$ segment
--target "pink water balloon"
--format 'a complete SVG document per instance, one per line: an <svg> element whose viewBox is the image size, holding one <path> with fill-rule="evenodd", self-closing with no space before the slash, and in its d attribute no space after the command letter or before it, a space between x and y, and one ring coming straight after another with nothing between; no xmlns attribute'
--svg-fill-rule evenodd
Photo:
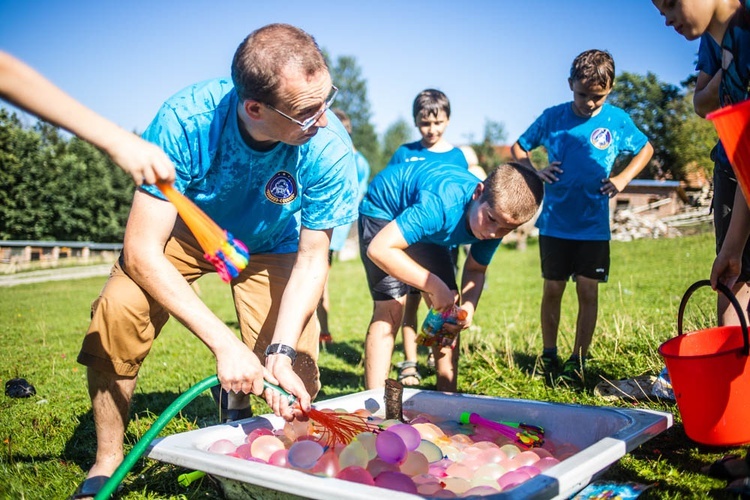
<svg viewBox="0 0 750 500"><path fill-rule="evenodd" d="M223 454L227 454L235 452L237 446L231 441L227 439L220 439L213 443L209 446L208 451L212 453Z"/></svg>
<svg viewBox="0 0 750 500"><path fill-rule="evenodd" d="M336 476L339 479L373 486L375 483L373 478L369 472L364 468L356 466L350 466L341 470Z"/></svg>
<svg viewBox="0 0 750 500"><path fill-rule="evenodd" d="M270 457L274 452L285 449L283 442L275 436L271 435L261 435L253 440L251 447L251 452L253 457L268 461Z"/></svg>

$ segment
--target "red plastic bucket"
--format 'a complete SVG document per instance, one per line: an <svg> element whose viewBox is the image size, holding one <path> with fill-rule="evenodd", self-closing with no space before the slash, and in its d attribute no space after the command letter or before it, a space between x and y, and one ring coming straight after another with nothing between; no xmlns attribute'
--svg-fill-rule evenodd
<svg viewBox="0 0 750 500"><path fill-rule="evenodd" d="M678 336L663 343L659 348L659 352L664 358L687 437L699 443L720 446L732 446L750 443L750 345L748 341L748 331L742 309L730 290L722 284L717 288L728 297L740 317L742 325L717 327L683 334L682 322L685 305L694 291L703 286L710 286L709 280L702 280L692 285L683 296L678 315Z"/></svg>
<svg viewBox="0 0 750 500"><path fill-rule="evenodd" d="M746 199L750 204L750 99L742 102L722 108L707 115L707 118L713 122L719 137L729 159Z"/></svg>

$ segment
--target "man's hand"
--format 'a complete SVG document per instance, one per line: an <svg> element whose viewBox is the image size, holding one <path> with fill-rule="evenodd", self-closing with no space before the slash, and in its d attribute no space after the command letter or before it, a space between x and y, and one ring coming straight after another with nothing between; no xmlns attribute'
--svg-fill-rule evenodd
<svg viewBox="0 0 750 500"><path fill-rule="evenodd" d="M712 266L710 280L712 288L716 290L717 283L721 283L732 289L736 282L741 272L742 266L742 253L737 253L726 251L722 248L715 260Z"/></svg>
<svg viewBox="0 0 750 500"><path fill-rule="evenodd" d="M311 398L299 376L293 371L291 359L287 356L282 354L267 355L266 364L267 380L271 383L279 386L297 398L297 404L291 407L287 397L274 389L266 389L264 395L267 402L275 414L281 416L288 421L305 416L305 412L309 410L311 405Z"/></svg>
<svg viewBox="0 0 750 500"><path fill-rule="evenodd" d="M264 369L256 355L241 341L234 336L232 340L223 348L214 352L217 362L217 374L223 390L239 393L262 395L263 391Z"/></svg>
<svg viewBox="0 0 750 500"><path fill-rule="evenodd" d="M603 185L600 189L600 192L610 198L616 196L621 190L621 188L617 186L616 182L616 178L606 178L601 181ZM624 188L624 186L621 187Z"/></svg>

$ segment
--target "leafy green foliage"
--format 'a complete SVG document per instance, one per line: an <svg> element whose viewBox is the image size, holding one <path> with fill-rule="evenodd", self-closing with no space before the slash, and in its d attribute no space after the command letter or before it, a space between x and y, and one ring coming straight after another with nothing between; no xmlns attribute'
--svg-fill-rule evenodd
<svg viewBox="0 0 750 500"><path fill-rule="evenodd" d="M478 158L479 164L484 170L488 172L501 163L503 160L496 150L496 146L504 144L507 138L507 133L503 123L487 119L485 119L483 140L479 143L472 144Z"/></svg>
<svg viewBox="0 0 750 500"><path fill-rule="evenodd" d="M361 152L371 165L373 172L384 163L381 153L377 135L371 122L372 114L367 94L367 81L363 78L361 69L357 64L356 59L351 56L340 56L334 65L329 64L333 82L340 89L336 101L335 106L341 109L349 116L352 126L352 140L355 148Z"/></svg>
<svg viewBox="0 0 750 500"><path fill-rule="evenodd" d="M23 127L18 117L0 108L0 179L4 187L0 197L0 239L115 242L121 241L133 187L129 177L113 164L109 158L93 146L76 138L67 140L51 125L41 122L30 128Z"/></svg>

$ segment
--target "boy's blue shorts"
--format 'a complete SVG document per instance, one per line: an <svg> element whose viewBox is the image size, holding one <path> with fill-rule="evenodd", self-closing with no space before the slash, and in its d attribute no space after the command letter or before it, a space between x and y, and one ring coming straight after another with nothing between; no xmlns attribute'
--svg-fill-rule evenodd
<svg viewBox="0 0 750 500"><path fill-rule="evenodd" d="M602 282L607 282L610 264L610 246L608 240L573 240L540 235L539 244L543 279L555 281L566 281L579 275L584 277Z"/></svg>
<svg viewBox="0 0 750 500"><path fill-rule="evenodd" d="M410 286L390 276L369 259L367 252L370 243L376 234L392 221L360 215L358 223L360 253L365 269L369 288L373 300L380 301L397 299L409 293ZM455 270L450 248L438 245L426 243L416 243L409 246L405 251L413 260L442 280L450 290L457 290Z"/></svg>

